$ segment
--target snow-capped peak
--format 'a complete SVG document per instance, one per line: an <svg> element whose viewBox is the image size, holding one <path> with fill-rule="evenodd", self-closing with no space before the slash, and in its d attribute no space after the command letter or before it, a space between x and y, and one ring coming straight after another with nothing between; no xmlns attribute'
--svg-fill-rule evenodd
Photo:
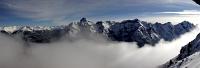
<svg viewBox="0 0 200 68"><path fill-rule="evenodd" d="M4 30L10 33L11 33L19 29L21 27L17 26L10 26L8 27L1 27L1 30Z"/></svg>
<svg viewBox="0 0 200 68"><path fill-rule="evenodd" d="M102 22L102 21L95 23L92 22L87 20L86 18L82 18L79 22L74 22L64 26L53 26L49 27L45 26L27 26L15 27L17 26L9 27L1 27L1 32L12 34L15 32L14 34L18 33L25 34L22 32L26 32L25 35L29 35L25 37L31 41L36 42L40 41L40 43L43 39L46 40L51 40L51 38L58 37L56 36L60 37L67 34L68 36L69 37L74 36L72 37L76 37L84 35L84 37L87 37L87 35L95 34L97 33L101 34L110 40L116 41L133 42L137 42L141 48L145 44L149 44L153 45L157 43L160 39L165 39L166 41L170 41L173 39L178 37L182 34L188 32L193 28L195 27L193 24L189 23L173 25L168 23L169 24L154 24L145 22L138 19L130 20L125 20L121 22L110 21ZM36 39L39 41L34 41L32 40ZM43 37L43 36L47 36L48 37Z"/></svg>

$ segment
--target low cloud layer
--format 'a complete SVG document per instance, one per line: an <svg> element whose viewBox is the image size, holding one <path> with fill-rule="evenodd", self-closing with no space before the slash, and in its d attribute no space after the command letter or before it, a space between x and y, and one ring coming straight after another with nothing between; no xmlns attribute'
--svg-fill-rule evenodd
<svg viewBox="0 0 200 68"><path fill-rule="evenodd" d="M106 41L102 41L105 39L93 40L80 40L75 42L71 42L63 40L63 41L46 44L40 44L30 43L31 47L23 47L25 46L23 42L21 41L17 41L9 37L2 35L0 35L0 68L154 68L164 63L178 54L180 49L183 45L186 45L189 41L193 40L198 33L198 29L190 33L187 33L172 42L167 42L161 41L155 46L154 47L146 45L145 47L141 48L137 48L135 43L116 42Z"/></svg>

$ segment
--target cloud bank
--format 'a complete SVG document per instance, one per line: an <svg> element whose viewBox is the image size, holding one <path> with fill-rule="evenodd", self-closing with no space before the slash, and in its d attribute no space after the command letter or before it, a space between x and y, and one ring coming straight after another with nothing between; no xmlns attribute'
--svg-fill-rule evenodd
<svg viewBox="0 0 200 68"><path fill-rule="evenodd" d="M172 42L168 42L160 41L157 45L153 47L148 45L142 48L137 48L135 43L115 42L108 41L104 41L104 39L92 40L84 40L84 39L74 42L70 42L65 40L57 42L45 44L40 44L30 43L28 44L32 46L30 47L25 47L27 44L21 41L16 41L15 39L2 35L0 35L0 68L154 68L164 63L178 54L180 49L183 45L186 45L189 41L193 40L199 32L198 28L190 33L186 33L186 34L177 39Z"/></svg>

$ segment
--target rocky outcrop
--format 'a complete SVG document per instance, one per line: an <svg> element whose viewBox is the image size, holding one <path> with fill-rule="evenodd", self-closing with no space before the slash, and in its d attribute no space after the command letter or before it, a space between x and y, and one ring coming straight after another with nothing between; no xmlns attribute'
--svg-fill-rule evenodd
<svg viewBox="0 0 200 68"><path fill-rule="evenodd" d="M190 63L193 59L194 60L199 59L195 57L199 57L200 55L199 56L200 52L200 34L198 34L194 40L188 43L188 44L181 48L180 53L178 56L173 59L172 59L168 62L162 66L160 67L165 68L182 68L182 66L183 66ZM199 53L197 56L196 53Z"/></svg>
<svg viewBox="0 0 200 68"><path fill-rule="evenodd" d="M137 42L140 48L141 47L145 44L155 45L160 39L164 39L166 41L171 41L176 38L180 36L180 35L185 33L188 32L195 27L195 26L187 21L182 22L176 25L173 25L169 22L164 24L158 23L154 23L156 24L149 23L136 19L134 20L126 20L120 23L117 23L113 25L109 28L109 31L108 36L113 40L118 41L133 42Z"/></svg>

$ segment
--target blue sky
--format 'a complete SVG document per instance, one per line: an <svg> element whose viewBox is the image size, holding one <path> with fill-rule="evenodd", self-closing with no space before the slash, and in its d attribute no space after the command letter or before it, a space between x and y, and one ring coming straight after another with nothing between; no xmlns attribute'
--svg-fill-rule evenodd
<svg viewBox="0 0 200 68"><path fill-rule="evenodd" d="M173 16L177 16L181 18L180 15L184 15L184 17L188 15L200 15L200 6L199 6L190 0L0 0L0 26L21 25L58 25L67 24L74 21L79 21L80 18L85 17L92 21L105 20L113 20L120 21L124 19L132 19L137 18L146 20L157 21L161 21L151 18L152 17L156 17L161 18Z"/></svg>

